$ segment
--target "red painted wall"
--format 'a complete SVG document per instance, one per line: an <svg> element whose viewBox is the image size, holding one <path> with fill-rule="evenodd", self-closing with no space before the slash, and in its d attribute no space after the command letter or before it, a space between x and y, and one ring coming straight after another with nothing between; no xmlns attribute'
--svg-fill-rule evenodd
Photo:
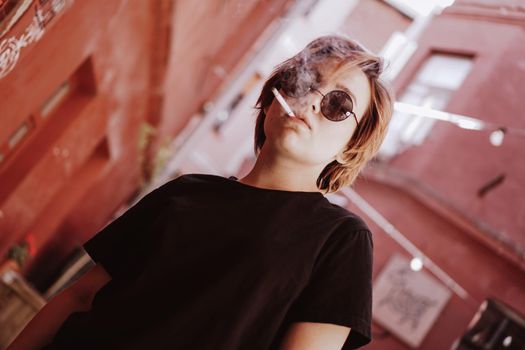
<svg viewBox="0 0 525 350"><path fill-rule="evenodd" d="M14 68L0 80L0 151L9 151L8 140L22 123L36 121L36 126L0 164L0 265L9 248L29 235L33 236L37 251L20 272L40 291L44 292L56 279L71 253L113 219L113 214L137 193L146 176L150 176L160 144L173 139L190 118L219 87L224 76L216 75L218 67L227 73L235 67L269 23L279 17L292 2L287 0L226 2L219 0L204 2L100 0L85 1L69 0L68 5L49 22L39 40L23 48ZM65 81L69 81L71 89L46 118L42 118L42 105ZM21 36L33 19L38 1L34 1L31 8L0 40ZM155 128L149 139L143 137L146 122Z"/></svg>
<svg viewBox="0 0 525 350"><path fill-rule="evenodd" d="M150 7L146 1L131 7L125 5L126 1L74 1L47 26L40 40L23 49L15 68L0 81L0 94L5 97L2 102L2 141L25 119L37 115L42 105L64 81L73 76L79 79L78 85L21 145L2 166L0 174L2 185L0 204L3 215L0 221L0 253L3 257L8 248L29 233L34 235L38 251L38 256L25 267L24 272L32 275L34 282L43 288L48 284L47 280L71 250L83 242L107 222L110 214L135 190L139 178L137 144L139 127L145 116L149 71L148 58L142 54L148 51L150 37L148 29L151 25ZM28 10L21 21L5 37L13 36L24 29L28 18L34 17L34 11Z"/></svg>
<svg viewBox="0 0 525 350"><path fill-rule="evenodd" d="M78 82L56 110L51 113L0 165L0 254L2 260L9 248L30 234L34 235L38 254L21 271L40 289L45 289L56 278L56 274L74 248L78 247L111 220L114 212L133 197L155 163L159 145L174 138L190 118L219 87L223 77L216 75L218 66L227 73L232 70L268 24L282 13L291 2L283 0L266 1L202 2L138 1L131 4L127 1L70 1L67 7L49 22L40 40L22 49L16 67L0 80L1 108L0 142L4 144L22 122L37 115L42 105L64 81L73 76ZM20 37L36 13L34 8L27 11L15 26L1 38ZM146 122L156 128L144 154L142 129Z"/></svg>
<svg viewBox="0 0 525 350"><path fill-rule="evenodd" d="M447 193L449 200L460 207L466 214L477 218L496 231L525 248L525 207L522 200L525 194L522 178L525 173L525 163L516 161L523 154L524 138L508 135L500 148L490 145L488 132L470 132L447 123L436 123L428 139L419 147L412 148L392 161L391 166L410 174L433 187L438 192ZM449 112L467 115L492 123L524 128L525 122L520 116L523 112L521 97L525 94L525 85L520 82L524 76L520 58L525 56L525 48L515 43L525 41L525 34L520 26L453 16L446 13L436 19L422 37L418 51L407 68L396 82L400 91L405 86L430 52L461 53L473 56L473 68L460 89L455 94L446 108ZM507 174L503 183L482 198L477 197L477 190L500 174Z"/></svg>
<svg viewBox="0 0 525 350"><path fill-rule="evenodd" d="M422 146L413 147L384 164L370 164L354 189L411 241L467 291L471 297L465 301L454 294L423 341L419 349L448 349L464 332L477 309L485 298L496 297L525 315L525 279L523 247L525 247L525 188L521 179L525 176L525 166L522 161L525 138L507 135L501 147L493 147L488 140L489 133L464 130L447 123L437 122ZM453 96L445 110L478 118L493 123L524 128L522 96L525 92L524 77L522 65L525 49L516 43L525 41L523 29L524 16L510 7L518 1L482 1L476 2L459 1L433 20L418 41L418 50L394 82L395 93L399 96L415 75L423 62L433 52L465 54L473 57L473 68L462 86ZM375 251L374 277L378 274L393 253L408 253L351 203L349 208L363 215L374 231ZM374 328L375 339L367 349L409 349L409 347L375 323ZM477 195L479 188L500 174L506 174L505 180L482 198ZM506 7L510 12L503 16L500 7ZM494 237L505 239L508 244L503 244ZM370 42L375 42L374 33L370 33ZM366 46L369 38L362 37Z"/></svg>

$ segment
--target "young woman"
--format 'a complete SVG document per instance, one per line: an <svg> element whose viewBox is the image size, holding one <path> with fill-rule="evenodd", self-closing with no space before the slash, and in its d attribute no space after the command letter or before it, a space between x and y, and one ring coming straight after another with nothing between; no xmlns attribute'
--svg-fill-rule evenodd
<svg viewBox="0 0 525 350"><path fill-rule="evenodd" d="M323 195L352 184L365 164L376 154L385 135L392 112L393 97L379 78L384 62L352 40L339 36L325 36L312 41L298 54L279 65L264 85L256 106L259 110L255 130L255 151L258 157L252 170L242 179L205 174L186 174L168 182L150 193L120 217L104 228L83 246L97 265L78 281L48 303L26 328L15 344L20 348L38 348L24 345L24 334L32 333L48 349L277 349L285 350L342 349L358 348L370 342L373 246L370 228L359 216L328 201ZM62 309L56 305L67 302L79 305L54 324L46 323L46 313Z"/></svg>

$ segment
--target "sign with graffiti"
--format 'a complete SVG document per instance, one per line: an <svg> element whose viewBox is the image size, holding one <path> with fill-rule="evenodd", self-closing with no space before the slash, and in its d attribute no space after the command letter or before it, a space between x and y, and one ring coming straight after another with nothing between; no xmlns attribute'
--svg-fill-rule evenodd
<svg viewBox="0 0 525 350"><path fill-rule="evenodd" d="M414 271L410 268L410 260L398 254L394 254L383 269L374 282L373 297L373 312L374 320L394 334L413 348L418 348L424 338L441 312L451 295L450 291L424 270Z"/></svg>
<svg viewBox="0 0 525 350"><path fill-rule="evenodd" d="M44 33L45 29L58 13L64 10L67 4L74 0L35 0L29 8L30 1L21 2L26 6L17 10L16 16L9 17L9 25L6 29L6 35L10 34L9 29L18 21L24 12L33 11L32 20L25 28L21 34L0 39L0 79L4 77L13 70L17 63L22 49L39 40ZM7 16L4 20L8 20Z"/></svg>

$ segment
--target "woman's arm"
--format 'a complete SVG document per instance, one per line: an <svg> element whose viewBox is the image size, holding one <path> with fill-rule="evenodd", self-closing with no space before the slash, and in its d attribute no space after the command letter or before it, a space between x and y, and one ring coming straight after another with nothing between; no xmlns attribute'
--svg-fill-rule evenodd
<svg viewBox="0 0 525 350"><path fill-rule="evenodd" d="M299 322L294 322L289 327L281 345L280 350L340 350L342 347L350 331L349 327L325 323Z"/></svg>
<svg viewBox="0 0 525 350"><path fill-rule="evenodd" d="M93 267L70 286L62 291L50 300L33 318L8 348L10 350L26 350L39 349L51 342L57 331L70 314L79 311L88 311L91 307L92 300L97 292L106 284L111 280L111 277L99 263Z"/></svg>

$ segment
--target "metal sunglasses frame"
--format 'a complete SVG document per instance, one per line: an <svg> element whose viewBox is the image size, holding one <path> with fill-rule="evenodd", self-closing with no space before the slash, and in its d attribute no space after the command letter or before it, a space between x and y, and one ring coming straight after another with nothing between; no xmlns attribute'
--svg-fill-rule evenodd
<svg viewBox="0 0 525 350"><path fill-rule="evenodd" d="M327 93L326 95L322 93L322 92L315 88L310 87L308 91L312 90L318 92L323 98L321 101L321 107L323 103L324 98L331 93L332 93L336 92L345 94L347 97L352 103L352 108L354 104L349 94L342 90L333 90ZM354 118L357 126L359 126L359 123L355 114L352 109L352 111L347 111L343 114L347 117L346 118L339 120L335 122L346 120L345 119L351 115L353 115ZM326 116L322 111L322 107L321 108L321 113L328 119L332 121L334 121Z"/></svg>

